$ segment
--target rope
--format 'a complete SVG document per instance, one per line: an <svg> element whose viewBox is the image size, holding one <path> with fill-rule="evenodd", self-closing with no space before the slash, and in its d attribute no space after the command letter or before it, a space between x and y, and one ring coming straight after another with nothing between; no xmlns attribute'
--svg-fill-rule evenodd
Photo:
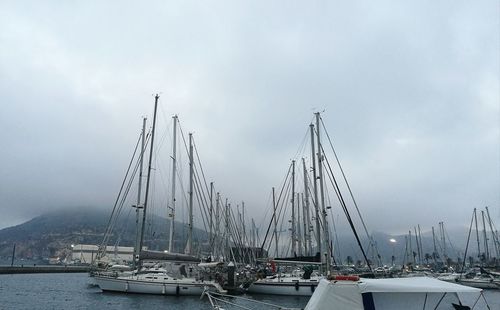
<svg viewBox="0 0 500 310"><path fill-rule="evenodd" d="M284 307L279 305L269 303L252 299L246 298L245 297L228 295L223 294L215 292L207 292L207 295L217 295L223 297L229 297L235 299L239 299L256 303L261 304L280 309L284 309ZM219 299L220 300L224 302L226 302L225 300ZM216 297L211 296L214 298ZM240 305L235 305L238 306Z"/></svg>
<svg viewBox="0 0 500 310"><path fill-rule="evenodd" d="M326 128L322 118L320 116L320 120L322 125L325 132L331 148L333 152L335 158L344 180L346 184L348 190L361 222L367 236L369 240L371 246L374 247L377 257L380 257L378 250L375 243L374 244L373 239L369 233L367 227L361 214L359 208L355 199L349 183L347 179L339 159L333 145L332 141Z"/></svg>

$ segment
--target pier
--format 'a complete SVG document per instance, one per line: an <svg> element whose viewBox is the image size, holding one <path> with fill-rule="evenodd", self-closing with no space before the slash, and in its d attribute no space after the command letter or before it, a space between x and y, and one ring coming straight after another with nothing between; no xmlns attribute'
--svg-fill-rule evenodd
<svg viewBox="0 0 500 310"><path fill-rule="evenodd" d="M16 274L39 273L82 273L89 272L90 268L89 266L60 265L39 265L41 266L35 265L18 265L16 266L0 266L0 274Z"/></svg>

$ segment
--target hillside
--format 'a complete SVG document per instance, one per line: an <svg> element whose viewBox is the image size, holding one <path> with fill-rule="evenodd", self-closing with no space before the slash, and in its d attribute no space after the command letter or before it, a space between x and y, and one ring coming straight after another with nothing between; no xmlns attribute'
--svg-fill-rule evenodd
<svg viewBox="0 0 500 310"><path fill-rule="evenodd" d="M16 244L16 258L41 259L56 256L66 256L72 244L101 244L110 214L109 210L90 208L74 208L50 212L34 218L22 224L0 230L0 258L8 259L11 255L14 243ZM402 262L405 251L405 236L390 235L380 232L373 234L383 261L389 263L393 254L398 262ZM147 220L145 244L148 248L155 250L162 250L167 248L167 233L169 229L169 224L163 217L153 216ZM118 229L112 235L108 244L113 245L119 240L118 244L124 246L133 246L136 234L134 213L130 212L127 217L119 218L117 225ZM344 233L338 235L338 241L335 245L336 258L346 262L348 255L354 260L363 260L352 233ZM455 259L462 255L465 247L466 231L459 230L450 234L453 240L454 246L448 245L448 255ZM187 233L186 224L176 223L175 232L176 230L175 248L181 251L184 247ZM428 232L422 234L423 251L422 257L433 252L433 245L432 236ZM202 230L194 229L194 245L206 242L207 234ZM368 256L372 259L373 253L367 247L368 241L361 234L362 244L366 247ZM477 256L474 246L470 250L470 255ZM413 250L416 251L414 237L412 237ZM393 237L397 242L393 243L389 242Z"/></svg>
<svg viewBox="0 0 500 310"><path fill-rule="evenodd" d="M65 256L72 244L100 244L104 235L110 215L110 211L94 208L73 208L49 212L34 218L22 224L0 230L0 257L11 257L13 247L16 243L16 258L41 259L57 255ZM169 228L168 222L163 218L156 216L151 216L147 222L145 242L150 249L160 250L165 248L167 244L167 238L166 233ZM121 246L133 246L136 232L134 214L132 213L127 217L119 218L117 225L118 229L111 235L110 244L114 244L118 239ZM181 248L185 243L186 224L176 223L175 228L178 233L175 242L176 247ZM194 229L194 237L200 242L204 242L206 234L202 230Z"/></svg>

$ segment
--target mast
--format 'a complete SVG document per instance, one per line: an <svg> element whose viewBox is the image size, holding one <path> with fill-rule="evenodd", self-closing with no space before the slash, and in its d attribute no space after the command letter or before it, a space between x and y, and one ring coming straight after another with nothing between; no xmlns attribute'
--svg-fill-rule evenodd
<svg viewBox="0 0 500 310"><path fill-rule="evenodd" d="M256 235L257 229L254 220L254 218L251 218L252 232L252 239L251 246L253 251L256 247L257 241Z"/></svg>
<svg viewBox="0 0 500 310"><path fill-rule="evenodd" d="M434 263L437 264L437 248L436 244L435 233L434 226L432 226L433 245L433 255Z"/></svg>
<svg viewBox="0 0 500 310"><path fill-rule="evenodd" d="M495 249L495 253L497 258L500 258L500 252L498 246L499 245L497 235L496 237L495 231L493 228L493 226L489 211L488 207L486 206L485 208L486 210L488 221L492 236Z"/></svg>
<svg viewBox="0 0 500 310"><path fill-rule="evenodd" d="M440 226L441 239L442 243L443 253L443 260L445 263L446 264L448 263L447 258L446 244L446 240L444 228L444 222L439 222Z"/></svg>
<svg viewBox="0 0 500 310"><path fill-rule="evenodd" d="M303 255L303 245L302 240L301 225L300 198L300 193L297 193L297 226L296 224L297 230L297 241L298 251L298 255L301 256Z"/></svg>
<svg viewBox="0 0 500 310"><path fill-rule="evenodd" d="M273 186L272 190L273 206L273 211L274 227L275 245L275 257L277 257L279 256L278 247L278 243L277 224L277 218L276 210L277 208L275 198L275 189Z"/></svg>
<svg viewBox="0 0 500 310"><path fill-rule="evenodd" d="M482 219L483 227L484 249L485 247L485 259L487 263L489 260L489 255L488 242L486 230L485 219L484 212L485 211L481 210Z"/></svg>
<svg viewBox="0 0 500 310"><path fill-rule="evenodd" d="M186 247L185 254L192 254L193 220L193 181L194 173L193 150L193 142L192 133L189 133L189 196L188 227L188 238Z"/></svg>
<svg viewBox="0 0 500 310"><path fill-rule="evenodd" d="M236 226L235 231L236 231L235 235L237 246L243 246L243 242L242 233L243 229L242 228L242 218L241 214L238 203L236 206L236 217L235 222Z"/></svg>
<svg viewBox="0 0 500 310"><path fill-rule="evenodd" d="M474 214L475 224L476 232L477 242L478 254L479 259L481 255L480 246L479 233L478 228L477 215L477 211L475 207L474 210Z"/></svg>
<svg viewBox="0 0 500 310"><path fill-rule="evenodd" d="M420 260L421 258L420 264L422 264L422 262L424 259L424 253L422 243L421 231L419 223L417 226L418 228L418 242L420 250Z"/></svg>
<svg viewBox="0 0 500 310"><path fill-rule="evenodd" d="M243 232L242 237L243 245L244 247L248 246L248 239L246 233L245 216L245 206L243 200L242 202L242 226Z"/></svg>
<svg viewBox="0 0 500 310"><path fill-rule="evenodd" d="M313 179L314 197L315 215L317 250L321 255L322 250L321 241L320 219L319 210L318 190L317 186L316 159L314 136L314 124L310 124L311 147L312 157L311 156L312 165Z"/></svg>
<svg viewBox="0 0 500 310"><path fill-rule="evenodd" d="M176 192L176 146L177 123L178 119L177 115L173 115L173 134L172 157L172 183L171 194L170 219L169 244L168 251L171 252L173 251L174 236L175 216L175 206L176 200L175 196Z"/></svg>
<svg viewBox="0 0 500 310"><path fill-rule="evenodd" d="M209 217L209 244L212 250L212 255L213 253L213 218L214 214L213 209L213 188L214 190L213 182L210 182L210 198Z"/></svg>
<svg viewBox="0 0 500 310"><path fill-rule="evenodd" d="M330 270L331 261L330 250L330 241L328 227L326 206L325 205L324 180L323 173L323 165L322 167L323 157L320 129L320 114L318 111L316 114L317 139L318 151L317 155L318 159L318 166L320 185L321 202L322 212L323 231L326 255L326 273L329 274Z"/></svg>
<svg viewBox="0 0 500 310"><path fill-rule="evenodd" d="M138 186L137 203L135 207L136 209L136 225L137 229L135 245L134 250L133 261L133 265L135 269L140 252L140 246L141 230L139 225L140 223L141 209L144 209L141 205L142 182L143 176L143 163L145 148L145 134L146 122L147 118L143 116L143 121L141 135L141 149L140 158L139 175Z"/></svg>
<svg viewBox="0 0 500 310"><path fill-rule="evenodd" d="M418 263L421 264L421 255L420 251L419 240L417 231L416 227L414 227L415 237L416 242L417 250Z"/></svg>
<svg viewBox="0 0 500 310"><path fill-rule="evenodd" d="M303 202L303 209L304 217L303 215L304 227L304 233L305 249L306 255L311 255L312 253L312 249L310 231L310 222L309 213L310 207L308 181L306 166L304 157L302 159L304 179L304 194L303 199L305 199L305 205Z"/></svg>
<svg viewBox="0 0 500 310"><path fill-rule="evenodd" d="M295 211L295 160L292 160L292 186L291 201L292 211L291 228L292 248L292 255L295 256L297 255L297 245L296 247L297 239L296 232Z"/></svg>
<svg viewBox="0 0 500 310"><path fill-rule="evenodd" d="M216 194L216 209L215 216L216 220L215 229L215 250L217 261L219 258L220 254L220 250L219 246L221 245L219 243L220 237L220 194L218 191Z"/></svg>
<svg viewBox="0 0 500 310"><path fill-rule="evenodd" d="M308 238L308 229L307 214L306 210L304 194L300 192L298 199L298 200L302 201L302 236L303 242L304 254L305 256L309 256Z"/></svg>
<svg viewBox="0 0 500 310"><path fill-rule="evenodd" d="M153 118L153 122L151 136L150 149L148 165L148 172L146 182L145 196L144 200L143 209L140 240L138 250L140 254L141 249L142 251L144 240L144 234L146 218L147 205L149 193L150 180L152 167L152 159L154 147L154 138L156 122L157 107L158 103L159 96L157 93L155 96L155 100Z"/></svg>
<svg viewBox="0 0 500 310"><path fill-rule="evenodd" d="M231 249L229 247L230 230L229 227L230 223L229 220L230 215L229 212L230 204L228 204L228 200L226 197L225 206L225 245L226 257L230 258L231 253Z"/></svg>
<svg viewBox="0 0 500 310"><path fill-rule="evenodd" d="M410 263L410 260L408 248L408 237L409 236L405 235L405 252L404 256L403 265L405 265L405 263Z"/></svg>
<svg viewBox="0 0 500 310"><path fill-rule="evenodd" d="M412 247L412 241L411 230L409 230L409 234L408 238L409 242L409 248L410 254L412 258L413 263L414 267L416 264L415 257L414 253L415 254Z"/></svg>

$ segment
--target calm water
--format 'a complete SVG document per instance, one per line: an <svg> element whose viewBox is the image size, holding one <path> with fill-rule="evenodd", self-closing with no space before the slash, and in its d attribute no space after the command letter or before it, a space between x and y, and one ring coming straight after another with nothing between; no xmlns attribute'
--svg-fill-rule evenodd
<svg viewBox="0 0 500 310"><path fill-rule="evenodd" d="M210 310L211 306L207 298L191 297L182 297L132 294L108 293L102 293L100 289L93 285L93 279L82 273L73 274L28 274L0 275L0 309L104 309L176 309L191 310L199 309ZM275 298L274 296L258 296L259 300L289 307L297 307L302 308L307 304L308 298L298 297ZM239 304L249 304L240 300ZM261 305L260 309L267 309ZM233 307L224 307L229 310Z"/></svg>
<svg viewBox="0 0 500 310"><path fill-rule="evenodd" d="M197 297L186 297L143 295L132 295L113 293L103 293L93 285L92 279L86 274L18 274L14 275L0 275L0 309L135 309L200 309L211 310L210 304L206 297L201 300ZM302 308L306 305L308 299L301 297L259 296L255 299L284 306ZM484 292L492 310L500 310L500 290ZM266 309L262 306L252 306L253 309ZM483 303L475 309L485 309ZM240 304L249 305L243 301L234 301ZM236 309L235 307L225 306L226 309Z"/></svg>

